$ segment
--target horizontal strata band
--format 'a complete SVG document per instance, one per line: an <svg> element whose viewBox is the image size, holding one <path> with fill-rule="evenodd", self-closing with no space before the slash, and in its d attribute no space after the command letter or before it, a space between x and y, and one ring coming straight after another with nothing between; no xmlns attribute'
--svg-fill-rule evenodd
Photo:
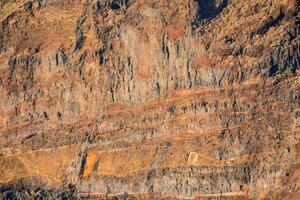
<svg viewBox="0 0 300 200"><path fill-rule="evenodd" d="M300 77L299 2L295 0L276 1L272 0L220 0L216 1L192 0L161 1L157 0L96 0L92 1L36 0L23 0L15 1L5 0L0 3L0 199L203 199L252 200L275 199L295 200L300 198Z"/></svg>

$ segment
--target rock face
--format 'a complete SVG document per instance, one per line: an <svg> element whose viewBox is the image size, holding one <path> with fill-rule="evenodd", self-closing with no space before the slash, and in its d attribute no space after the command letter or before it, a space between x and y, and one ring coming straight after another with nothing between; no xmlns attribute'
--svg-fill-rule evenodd
<svg viewBox="0 0 300 200"><path fill-rule="evenodd" d="M278 199L295 200L300 198L300 13L298 0L103 0L2 0L0 7L0 199L7 199L254 199Z"/></svg>

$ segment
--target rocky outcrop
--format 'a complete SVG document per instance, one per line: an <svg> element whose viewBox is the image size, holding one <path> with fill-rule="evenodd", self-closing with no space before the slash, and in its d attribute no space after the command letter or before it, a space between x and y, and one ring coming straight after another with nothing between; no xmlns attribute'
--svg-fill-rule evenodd
<svg viewBox="0 0 300 200"><path fill-rule="evenodd" d="M300 182L299 178L300 138L300 97L299 2L295 0L284 1L260 0L241 1L237 0L194 1L112 0L21 0L17 1L3 1L0 5L0 137L0 198L5 199L285 199L290 200L299 198Z"/></svg>

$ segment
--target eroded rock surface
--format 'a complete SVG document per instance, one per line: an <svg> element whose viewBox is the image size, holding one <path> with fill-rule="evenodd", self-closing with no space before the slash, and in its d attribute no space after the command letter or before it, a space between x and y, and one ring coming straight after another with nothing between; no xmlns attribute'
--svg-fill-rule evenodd
<svg viewBox="0 0 300 200"><path fill-rule="evenodd" d="M197 0L5 0L0 3L0 199L7 199L246 199L279 199L294 200L300 198L300 50L300 16L298 0Z"/></svg>

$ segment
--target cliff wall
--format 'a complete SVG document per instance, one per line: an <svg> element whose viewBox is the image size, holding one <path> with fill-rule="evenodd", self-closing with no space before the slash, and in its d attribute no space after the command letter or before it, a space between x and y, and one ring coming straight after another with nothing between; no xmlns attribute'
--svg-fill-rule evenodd
<svg viewBox="0 0 300 200"><path fill-rule="evenodd" d="M211 1L197 0L2 0L0 6L0 198L7 199L214 199L277 199L294 200L300 198L300 36L299 0L217 0Z"/></svg>

